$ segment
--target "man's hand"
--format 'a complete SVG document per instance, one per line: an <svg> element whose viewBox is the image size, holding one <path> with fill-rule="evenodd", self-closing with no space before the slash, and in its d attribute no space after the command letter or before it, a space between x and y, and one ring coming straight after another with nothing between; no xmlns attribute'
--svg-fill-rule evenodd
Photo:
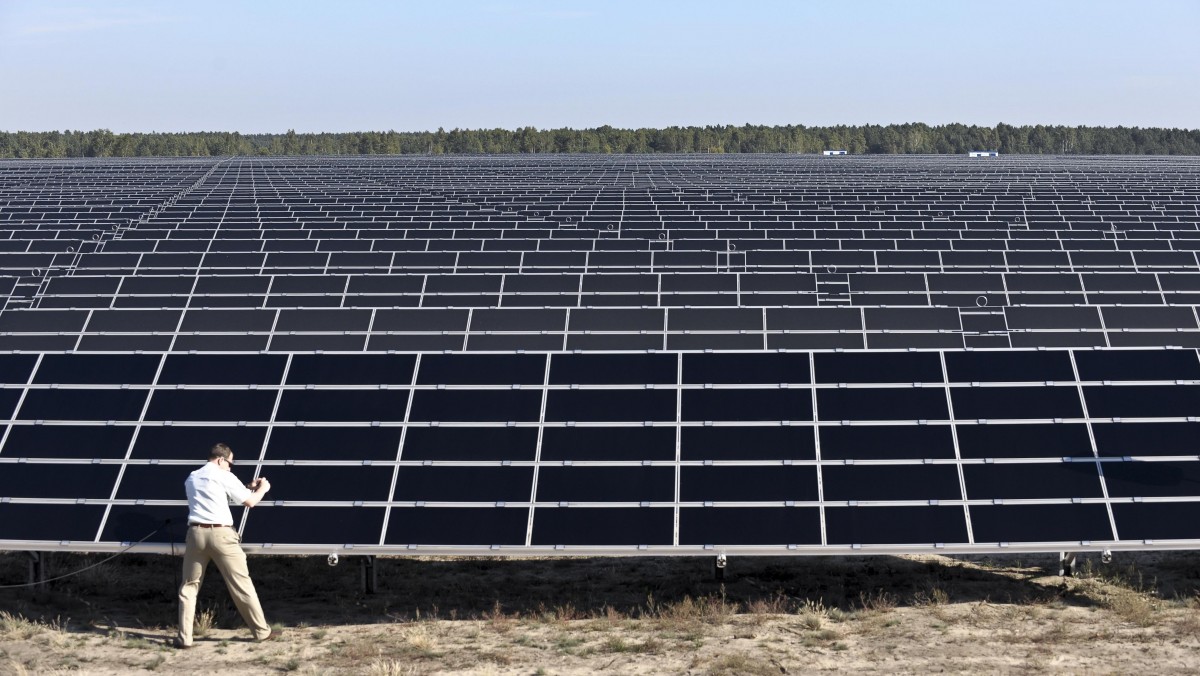
<svg viewBox="0 0 1200 676"><path fill-rule="evenodd" d="M251 508L256 505L270 488L270 482L264 477L259 477L246 486L253 491L253 494L242 503L246 507Z"/></svg>

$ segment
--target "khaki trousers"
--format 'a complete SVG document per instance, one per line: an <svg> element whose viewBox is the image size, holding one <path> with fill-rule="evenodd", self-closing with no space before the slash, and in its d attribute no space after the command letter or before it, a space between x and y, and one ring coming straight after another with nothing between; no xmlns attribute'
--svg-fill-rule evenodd
<svg viewBox="0 0 1200 676"><path fill-rule="evenodd" d="M215 563L226 583L229 592L242 617L256 640L266 639L272 632L266 621L247 567L245 552L240 548L240 539L234 529L229 527L211 528L188 527L182 575L183 581L179 591L179 625L177 639L184 646L192 645L196 599L209 561Z"/></svg>

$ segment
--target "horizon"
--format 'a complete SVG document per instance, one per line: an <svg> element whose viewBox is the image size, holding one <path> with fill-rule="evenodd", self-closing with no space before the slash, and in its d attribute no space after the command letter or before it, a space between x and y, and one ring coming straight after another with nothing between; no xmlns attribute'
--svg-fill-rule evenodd
<svg viewBox="0 0 1200 676"><path fill-rule="evenodd" d="M942 128L955 125L967 127L995 129L1001 126L1008 126L1016 128L1035 127L1074 129L1137 129L1191 132L1200 131L1200 127L1160 127L1133 125L1116 125L1106 126L1034 123L1016 125L1001 121L993 125L950 122L935 124L911 121L892 123L833 124L824 125L797 123L783 123L771 125L748 123L673 125L658 127L621 127L605 124L588 127L561 126L557 127L463 127L428 129L359 129L339 131L300 131L293 129L270 131L247 131L220 129L197 129L174 131L155 130L115 131L107 128L77 129L70 128L38 130L22 129L0 129L0 133L34 133L38 134L59 133L91 133L107 131L115 135L196 134L237 134L243 136L285 135L289 133L314 135L361 134L366 133L389 134L435 134L441 132L469 132L492 131L519 132L525 128L540 132L555 131L588 131L606 128L628 131L704 128L740 128L749 127L786 128L790 127L811 129L844 127L857 128L924 125L932 129Z"/></svg>

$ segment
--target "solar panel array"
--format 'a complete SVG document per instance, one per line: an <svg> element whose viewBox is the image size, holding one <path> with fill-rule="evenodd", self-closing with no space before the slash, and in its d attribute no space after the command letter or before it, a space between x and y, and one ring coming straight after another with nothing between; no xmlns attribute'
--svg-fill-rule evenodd
<svg viewBox="0 0 1200 676"><path fill-rule="evenodd" d="M1189 158L512 156L435 158L324 157L0 162L0 424L0 548L112 550L175 521L150 541L163 551L182 539L182 480L216 440L234 446L240 477L271 477L269 500L239 518L244 540L253 551L387 553L808 553L1195 548L1200 541L1200 261L1200 162Z"/></svg>

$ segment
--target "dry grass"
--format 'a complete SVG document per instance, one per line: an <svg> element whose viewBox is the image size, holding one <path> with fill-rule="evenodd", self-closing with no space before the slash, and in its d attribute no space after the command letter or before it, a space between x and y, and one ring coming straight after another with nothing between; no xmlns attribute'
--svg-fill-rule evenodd
<svg viewBox="0 0 1200 676"><path fill-rule="evenodd" d="M193 631L194 636L198 638L203 638L210 635L215 626L216 620L215 610L211 608L205 608L198 611L195 616Z"/></svg>
<svg viewBox="0 0 1200 676"><path fill-rule="evenodd" d="M269 619L289 627L280 643L256 646L231 610L220 578L200 591L196 649L176 652L162 646L174 634L176 559L142 556L78 585L65 584L41 593L0 595L0 673L159 671L163 672L424 674L429 673L656 673L771 674L843 671L931 672L942 671L1195 672L1200 664L1200 555L1176 553L1125 558L1119 566L1099 566L1084 560L1078 579L1057 578L1055 558L1021 560L920 557L737 560L723 583L712 580L707 561L643 559L629 560L382 560L379 594L362 595L354 566L335 569L304 559L251 559ZM22 563L0 554L0 583L24 573ZM54 619L68 616L80 619L75 624Z"/></svg>

